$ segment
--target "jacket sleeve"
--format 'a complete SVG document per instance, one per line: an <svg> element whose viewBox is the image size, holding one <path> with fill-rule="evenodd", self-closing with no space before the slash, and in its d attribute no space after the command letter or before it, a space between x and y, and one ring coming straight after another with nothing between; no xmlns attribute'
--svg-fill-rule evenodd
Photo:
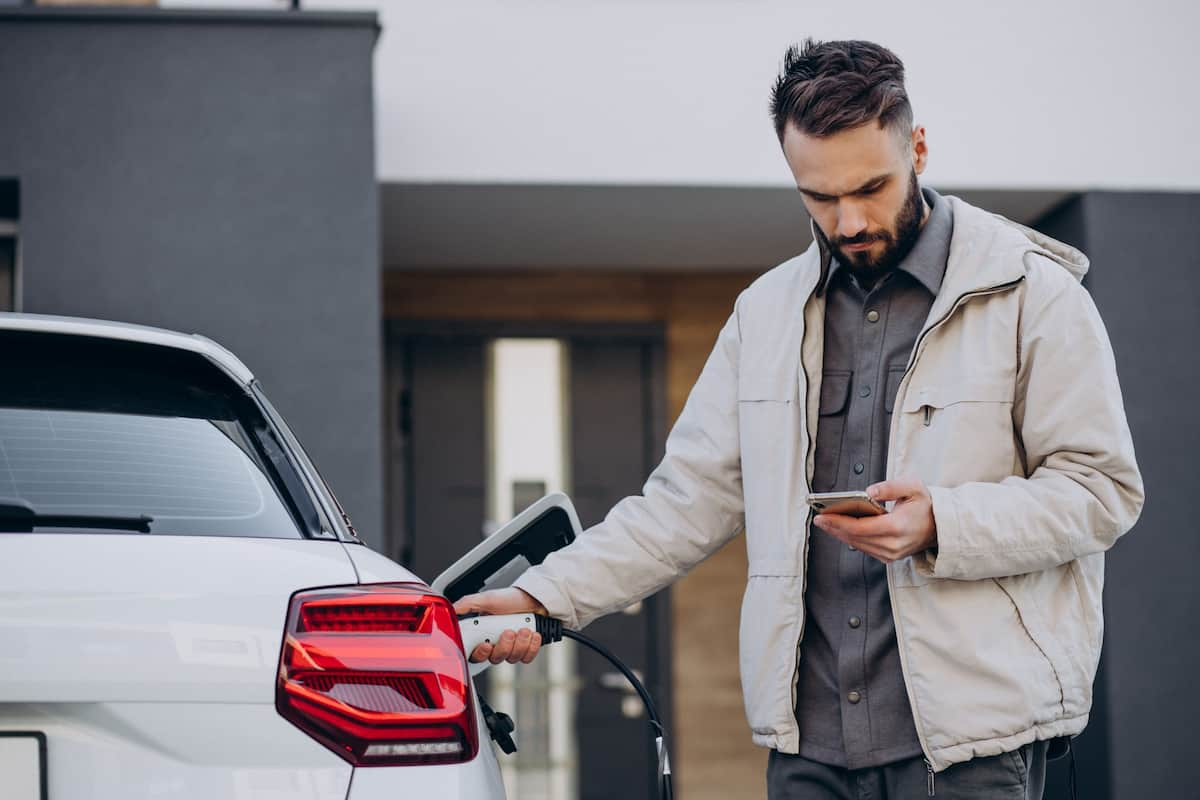
<svg viewBox="0 0 1200 800"><path fill-rule="evenodd" d="M1125 414L1113 353L1103 324L1089 294L1064 269L1040 256L1029 256L1035 260L1030 269L1020 324L1019 364L1012 419L1024 451L1027 477L1011 477L996 483L968 483L952 488L930 488L937 531L937 549L918 556L915 566L919 572L937 578L973 580L1044 570L1109 548L1135 524L1143 504L1144 491Z"/></svg>
<svg viewBox="0 0 1200 800"><path fill-rule="evenodd" d="M725 326L667 440L664 457L645 483L642 494L621 499L603 521L584 532L574 543L548 556L542 564L526 571L514 584L544 604L550 615L576 629L653 593L683 575L735 536L744 525L737 406L737 393L740 340L737 307Z"/></svg>

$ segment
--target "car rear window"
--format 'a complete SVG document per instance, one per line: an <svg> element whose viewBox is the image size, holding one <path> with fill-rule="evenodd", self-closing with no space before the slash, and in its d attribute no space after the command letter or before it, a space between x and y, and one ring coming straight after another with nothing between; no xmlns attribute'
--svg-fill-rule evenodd
<svg viewBox="0 0 1200 800"><path fill-rule="evenodd" d="M0 336L0 352L6 353L5 378L0 384L0 527L10 531L28 524L33 531L137 531L153 534L300 538L296 506L277 472L284 460L271 450L270 431L251 400L234 381L201 356L171 348L58 335L5 333Z"/></svg>

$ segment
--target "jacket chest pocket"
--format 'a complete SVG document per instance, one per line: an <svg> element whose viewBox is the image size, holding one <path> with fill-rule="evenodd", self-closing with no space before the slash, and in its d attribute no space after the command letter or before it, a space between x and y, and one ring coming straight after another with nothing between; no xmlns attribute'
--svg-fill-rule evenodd
<svg viewBox="0 0 1200 800"><path fill-rule="evenodd" d="M800 442L799 409L793 400L797 391L780 372L761 374L747 373L739 385L737 403L742 483L748 555L752 558L768 558L786 561L795 547L788 529L789 520L780 512L788 506L779 499L787 497L793 457Z"/></svg>
<svg viewBox="0 0 1200 800"><path fill-rule="evenodd" d="M1013 474L1015 451L1015 436L1012 418L1014 391L1013 377L999 376L970 376L943 385L911 387L904 400L905 428L914 434L905 461L926 467L921 477L933 485L953 486L967 481L1000 480Z"/></svg>
<svg viewBox="0 0 1200 800"><path fill-rule="evenodd" d="M957 410L965 412L995 410L997 404L1012 404L1014 397L1014 385L1012 379L1002 376L990 377L969 377L939 386L924 386L911 388L905 399L903 411L907 413L924 412L931 420L936 414L958 406L965 406ZM889 391L891 387L891 378L889 374ZM896 383L897 389L899 382L897 378Z"/></svg>
<svg viewBox="0 0 1200 800"><path fill-rule="evenodd" d="M778 437L788 425L788 419L793 410L792 405L797 393L797 388L782 369L771 371L760 367L755 370L748 370L740 376L737 391L738 416L744 457L747 449L754 450L766 441Z"/></svg>

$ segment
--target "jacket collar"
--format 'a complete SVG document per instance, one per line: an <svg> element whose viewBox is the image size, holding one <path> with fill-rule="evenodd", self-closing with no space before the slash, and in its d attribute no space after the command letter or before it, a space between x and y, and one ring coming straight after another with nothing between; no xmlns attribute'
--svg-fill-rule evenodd
<svg viewBox="0 0 1200 800"><path fill-rule="evenodd" d="M1025 255L1035 253L1054 261L1080 281L1088 270L1089 261L1080 251L1024 226L974 206L953 195L942 195L941 199L948 203L954 221L945 275L930 313L930 319L939 319L964 295L1006 285L1020 280L1026 274ZM809 219L814 243L795 261L806 278L801 284L805 297L811 297L828 278L832 254L819 228Z"/></svg>
<svg viewBox="0 0 1200 800"><path fill-rule="evenodd" d="M1014 283L1024 278L1027 272L1026 255L1035 254L1057 263L1080 281L1090 266L1087 257L1076 249L1022 225L976 207L954 196L944 196L950 204L954 219L954 231L952 236L945 280L930 313L930 319L936 319L947 313L962 296Z"/></svg>
<svg viewBox="0 0 1200 800"><path fill-rule="evenodd" d="M815 220L810 217L810 230L812 234L813 244L809 250L815 249L817 254L819 270L815 287L818 295L822 294L827 285L832 267L832 250L821 229L815 224Z"/></svg>

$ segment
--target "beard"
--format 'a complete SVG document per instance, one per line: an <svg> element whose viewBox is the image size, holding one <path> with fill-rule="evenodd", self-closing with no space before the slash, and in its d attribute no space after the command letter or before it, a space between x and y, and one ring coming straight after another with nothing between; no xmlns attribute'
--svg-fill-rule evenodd
<svg viewBox="0 0 1200 800"><path fill-rule="evenodd" d="M838 237L827 239L838 261L851 270L859 283L867 287L872 286L884 275L893 270L911 250L920 233L924 214L924 202L915 170L910 173L908 195L890 230L863 233L853 237ZM873 256L871 251L847 252L843 246L867 243L875 241L884 242L883 252Z"/></svg>

